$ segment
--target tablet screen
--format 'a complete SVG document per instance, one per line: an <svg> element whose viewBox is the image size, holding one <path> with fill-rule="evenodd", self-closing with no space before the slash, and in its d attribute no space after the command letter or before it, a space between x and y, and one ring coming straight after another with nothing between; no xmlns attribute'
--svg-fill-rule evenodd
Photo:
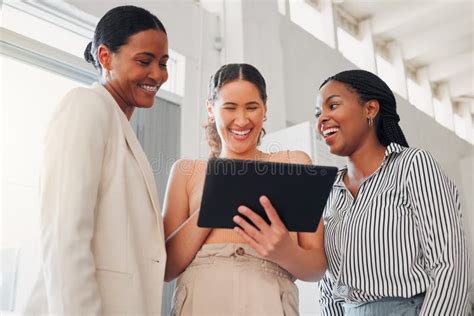
<svg viewBox="0 0 474 316"><path fill-rule="evenodd" d="M244 205L255 211L264 219L269 222L264 210L259 201L259 197L263 195L268 197L285 225L289 231L304 232L312 232L316 230L337 173L337 167L292 164L247 160L237 160L214 158L208 161L206 176L198 221L198 226L216 228L233 228L237 225L233 221L234 215L240 215L237 210L239 206Z"/></svg>

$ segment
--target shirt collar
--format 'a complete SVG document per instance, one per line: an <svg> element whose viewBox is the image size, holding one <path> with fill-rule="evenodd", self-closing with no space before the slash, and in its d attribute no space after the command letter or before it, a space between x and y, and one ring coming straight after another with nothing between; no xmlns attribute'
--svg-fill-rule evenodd
<svg viewBox="0 0 474 316"><path fill-rule="evenodd" d="M385 164L389 156L393 154L398 154L402 152L405 148L405 147L397 143L391 142L386 148L384 156L384 161L383 159L382 165ZM343 177L347 170L347 165L341 168L340 168L336 177L334 184L335 187L345 187L344 183L343 182Z"/></svg>

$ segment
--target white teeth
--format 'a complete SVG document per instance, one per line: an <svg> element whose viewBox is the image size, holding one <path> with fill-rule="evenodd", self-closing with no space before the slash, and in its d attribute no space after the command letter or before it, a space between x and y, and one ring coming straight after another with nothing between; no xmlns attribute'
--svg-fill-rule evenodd
<svg viewBox="0 0 474 316"><path fill-rule="evenodd" d="M232 133L239 136L245 136L250 133L251 130L249 129L250 130L240 131L234 130L230 130L231 132Z"/></svg>
<svg viewBox="0 0 474 316"><path fill-rule="evenodd" d="M158 90L158 86L146 85L140 84L142 85L138 85L142 88L148 91L152 92L156 92Z"/></svg>
<svg viewBox="0 0 474 316"><path fill-rule="evenodd" d="M337 132L340 129L338 128L329 128L325 130L323 130L323 136L325 137L329 135L330 134Z"/></svg>

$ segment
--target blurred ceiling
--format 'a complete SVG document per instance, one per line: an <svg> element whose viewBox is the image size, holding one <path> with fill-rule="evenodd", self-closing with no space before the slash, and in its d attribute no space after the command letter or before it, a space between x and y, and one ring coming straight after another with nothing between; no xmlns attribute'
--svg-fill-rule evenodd
<svg viewBox="0 0 474 316"><path fill-rule="evenodd" d="M405 65L408 73L414 73L423 68L427 70L428 78L433 88L442 83L448 84L453 102L468 102L471 106L471 113L474 113L474 0L461 1L419 0L378 0L366 1L344 0L332 0L336 9L354 18L355 22L360 22L370 18L374 43L378 46L385 46L393 41L397 42L400 46Z"/></svg>

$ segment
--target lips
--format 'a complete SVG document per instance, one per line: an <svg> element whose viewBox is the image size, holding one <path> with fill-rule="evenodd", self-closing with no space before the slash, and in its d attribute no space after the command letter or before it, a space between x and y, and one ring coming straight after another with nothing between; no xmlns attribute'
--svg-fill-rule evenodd
<svg viewBox="0 0 474 316"><path fill-rule="evenodd" d="M329 127L331 128L326 128L322 130L322 134L325 138L330 136L333 135L339 131L339 128L335 127Z"/></svg>
<svg viewBox="0 0 474 316"><path fill-rule="evenodd" d="M234 138L238 139L239 140L243 140L247 139L247 138L250 134L252 130L252 129L239 130L233 129L229 129L230 134L232 134Z"/></svg>
<svg viewBox="0 0 474 316"><path fill-rule="evenodd" d="M140 84L139 82L138 87L148 93L155 95L159 88L159 85L147 84Z"/></svg>

